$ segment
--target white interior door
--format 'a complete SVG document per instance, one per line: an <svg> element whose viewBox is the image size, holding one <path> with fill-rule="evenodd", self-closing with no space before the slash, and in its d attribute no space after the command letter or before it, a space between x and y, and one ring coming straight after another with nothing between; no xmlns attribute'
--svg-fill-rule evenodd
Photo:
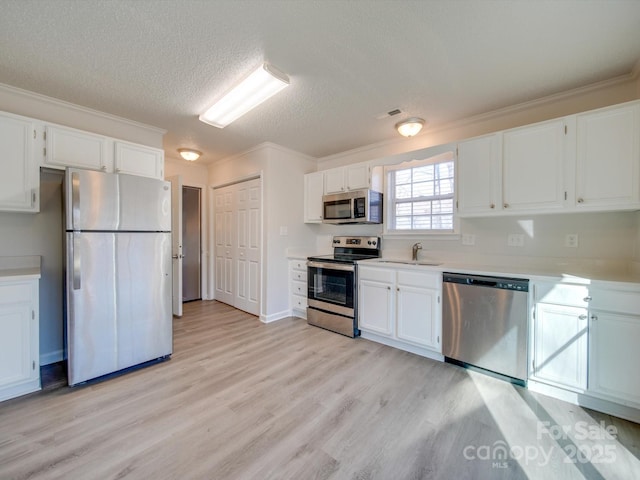
<svg viewBox="0 0 640 480"><path fill-rule="evenodd" d="M214 294L215 299L255 315L260 314L261 266L261 179L254 179L214 190L214 200L215 287Z"/></svg>
<svg viewBox="0 0 640 480"><path fill-rule="evenodd" d="M216 189L214 194L215 202L215 291L214 298L219 301L232 305L234 304L233 285L233 251L235 242L234 237L235 229L234 206L234 192L235 186L232 185L227 187Z"/></svg>
<svg viewBox="0 0 640 480"><path fill-rule="evenodd" d="M172 226L171 224L172 238L172 311L175 316L182 316L182 262L182 190L183 184L181 176L173 176L166 179L171 182Z"/></svg>
<svg viewBox="0 0 640 480"><path fill-rule="evenodd" d="M260 178L237 184L236 192L237 230L236 257L236 287L234 293L234 306L255 315L259 315L260 257L260 217L261 197Z"/></svg>

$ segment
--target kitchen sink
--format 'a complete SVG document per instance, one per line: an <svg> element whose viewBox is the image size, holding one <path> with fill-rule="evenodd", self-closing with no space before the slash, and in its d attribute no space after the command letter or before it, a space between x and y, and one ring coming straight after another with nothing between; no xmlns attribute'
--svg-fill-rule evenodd
<svg viewBox="0 0 640 480"><path fill-rule="evenodd" d="M401 264L410 265L433 266L438 266L442 263L438 263L426 261L421 261L401 260L379 260L375 263L380 263Z"/></svg>

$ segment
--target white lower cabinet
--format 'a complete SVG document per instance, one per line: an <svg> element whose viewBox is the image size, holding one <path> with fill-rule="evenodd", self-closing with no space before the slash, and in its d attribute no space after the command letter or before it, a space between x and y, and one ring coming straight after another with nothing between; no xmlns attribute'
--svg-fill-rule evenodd
<svg viewBox="0 0 640 480"><path fill-rule="evenodd" d="M0 279L0 401L35 391L40 389L39 360L39 337L38 280L20 280Z"/></svg>
<svg viewBox="0 0 640 480"><path fill-rule="evenodd" d="M640 408L640 377L637 368L640 363L640 351L638 347L640 340L640 291L599 289L595 288L591 292L592 298L589 319L589 392L598 397L609 399Z"/></svg>
<svg viewBox="0 0 640 480"><path fill-rule="evenodd" d="M409 270L359 265L358 275L359 279L358 320L360 329L365 337L368 333L395 341L393 345L401 348L405 345L428 350L435 353L441 353L441 310L440 306L441 290L441 273L426 272L415 269ZM409 352L422 353L414 349L408 348Z"/></svg>
<svg viewBox="0 0 640 480"><path fill-rule="evenodd" d="M531 344L532 358L531 380L580 395L580 404L637 421L640 416L640 376L636 371L640 362L640 287L633 284L620 284L621 287L601 286L594 282L589 285L574 285L559 283L538 282L534 284L535 307L534 312ZM620 409L615 404L638 409L636 415Z"/></svg>
<svg viewBox="0 0 640 480"><path fill-rule="evenodd" d="M290 298L292 315L297 317L306 318L307 298L307 273L306 260L300 259L293 260L290 260L289 265L290 291Z"/></svg>
<svg viewBox="0 0 640 480"><path fill-rule="evenodd" d="M584 391L587 387L587 366L588 332L587 309L579 307L542 303L538 303L536 307L534 333L534 349L533 376L539 380L553 383L568 388Z"/></svg>

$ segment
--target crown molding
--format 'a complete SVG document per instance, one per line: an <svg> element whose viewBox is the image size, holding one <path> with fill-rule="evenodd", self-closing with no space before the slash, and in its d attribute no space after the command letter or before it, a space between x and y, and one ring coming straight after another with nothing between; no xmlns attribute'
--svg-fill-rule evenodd
<svg viewBox="0 0 640 480"><path fill-rule="evenodd" d="M634 67L631 72L613 78L554 94L483 113L439 125L429 125L419 134L411 138L416 140L425 136L467 126L473 124L487 121L543 106L621 84L626 82L633 81L640 75L640 59ZM378 142L317 159L319 164L330 161L363 153L369 151L406 142L404 138Z"/></svg>
<svg viewBox="0 0 640 480"><path fill-rule="evenodd" d="M82 113L129 125L136 128L143 129L162 135L166 134L167 130L157 127L96 110L44 95L9 85L0 83L0 89L12 94L17 95L71 110Z"/></svg>

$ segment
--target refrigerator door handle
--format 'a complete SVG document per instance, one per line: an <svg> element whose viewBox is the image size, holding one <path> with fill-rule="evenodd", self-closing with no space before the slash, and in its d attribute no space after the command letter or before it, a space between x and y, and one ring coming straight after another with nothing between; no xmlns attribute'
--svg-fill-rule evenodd
<svg viewBox="0 0 640 480"><path fill-rule="evenodd" d="M80 247L79 243L78 234L74 234L71 249L72 247L73 276L72 274L73 285L73 289L77 290L81 289L81 266Z"/></svg>
<svg viewBox="0 0 640 480"><path fill-rule="evenodd" d="M80 225L80 176L78 172L73 172L71 184L72 188L72 223L72 229L75 229L76 225Z"/></svg>

